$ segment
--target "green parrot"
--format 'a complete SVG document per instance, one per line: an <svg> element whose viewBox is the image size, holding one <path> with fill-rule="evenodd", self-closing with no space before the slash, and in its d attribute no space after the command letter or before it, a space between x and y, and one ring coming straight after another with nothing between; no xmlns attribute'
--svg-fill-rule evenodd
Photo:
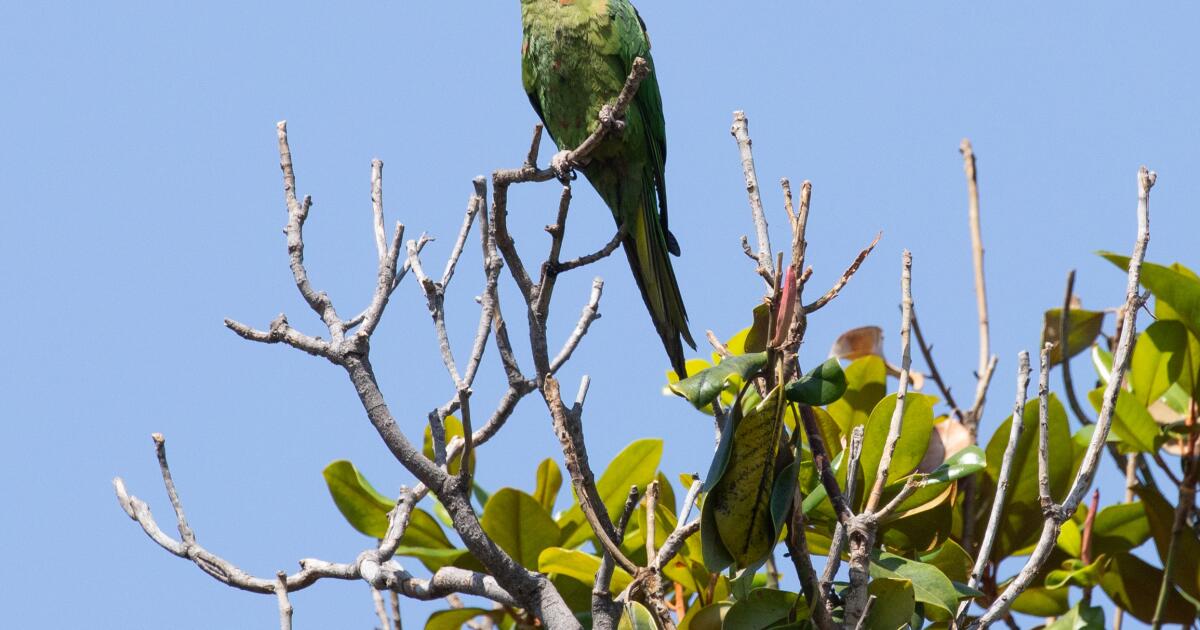
<svg viewBox="0 0 1200 630"><path fill-rule="evenodd" d="M654 69L645 24L629 0L521 0L523 29L522 62L523 84L532 105L562 152L578 147L597 127L599 110L615 100L631 71L634 60L640 56ZM686 312L668 253L679 256L679 246L668 228L667 200L664 175L666 154L665 122L658 83L653 72L642 82L625 117L625 128L621 134L610 134L579 168L609 207L618 226L625 226L624 249L638 287L674 369L680 378L687 377L681 339L694 349L695 344L688 329ZM556 158L555 169L562 171L562 153Z"/></svg>

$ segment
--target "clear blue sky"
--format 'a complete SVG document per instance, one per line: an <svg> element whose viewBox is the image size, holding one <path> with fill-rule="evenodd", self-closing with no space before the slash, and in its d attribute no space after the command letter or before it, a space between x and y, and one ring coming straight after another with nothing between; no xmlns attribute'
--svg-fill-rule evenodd
<svg viewBox="0 0 1200 630"><path fill-rule="evenodd" d="M0 470L7 483L0 549L10 567L0 597L9 628L73 623L105 628L269 628L277 622L274 600L231 590L154 546L118 508L109 481L117 474L152 505L165 530L173 526L148 434L165 432L177 481L201 543L259 575L292 568L302 556L347 561L370 542L345 526L329 499L319 471L330 459L351 458L386 492L411 481L379 443L340 370L298 352L241 341L221 326L224 316L263 326L282 309L305 331L319 330L291 283L280 229L285 219L273 123L289 120L300 191L316 197L308 232L309 272L347 313L363 305L373 282L368 163L384 158L388 215L441 238L427 249L429 264L440 269L476 175L521 162L535 118L519 84L519 2L6 3L0 9L0 272L8 334L0 374ZM1009 3L987 9L956 4L821 6L805 2L641 2L639 7L651 31L669 129L672 224L685 254L676 264L695 330L727 336L743 326L761 290L736 241L751 229L730 123L735 108L748 111L773 231L783 243L779 176L815 184L809 235L814 287L824 288L879 229L883 243L839 300L811 321L804 361L821 360L835 335L853 325L882 324L895 358L900 251L912 249L917 307L945 372L963 397L972 389L976 339L959 140L970 136L978 153L995 350L1002 359L984 426L988 433L1008 411L1017 351L1036 347L1042 310L1059 302L1067 269L1079 268L1079 292L1088 307L1118 304L1124 276L1092 254L1096 249L1128 250L1134 237L1135 169L1144 162L1160 173L1153 200L1151 260L1195 262L1200 196L1200 97L1195 4ZM711 450L711 423L658 391L665 364L622 256L560 282L555 325L560 334L575 320L593 273L608 279L601 318L563 377L573 383L586 367L594 382L585 426L595 462L604 462L634 437L667 437L666 472L706 471ZM450 394L422 298L410 282L400 288L373 347L382 384L410 437L419 438L425 413ZM538 459L559 452L543 409L531 399L481 455L479 476L489 487L530 486ZM295 595L296 628L370 627L374 620L366 585L329 582ZM512 207L520 245L539 251L553 210L554 185L515 190ZM581 187L567 238L569 252L589 251L608 239L613 224L595 195ZM477 318L478 252L471 246L449 297L452 336L463 345ZM476 391L481 406L501 392L500 368L490 353ZM407 604L405 621L415 628L431 608ZM1101 478L1105 502L1120 496L1118 479Z"/></svg>

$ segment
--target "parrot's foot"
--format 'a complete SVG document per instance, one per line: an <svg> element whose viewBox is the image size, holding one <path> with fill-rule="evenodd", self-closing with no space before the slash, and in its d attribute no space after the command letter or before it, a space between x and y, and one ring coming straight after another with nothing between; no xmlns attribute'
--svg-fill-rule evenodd
<svg viewBox="0 0 1200 630"><path fill-rule="evenodd" d="M575 166L570 159L570 151L564 150L556 153L550 160L550 167L554 172L557 178L564 183L576 179Z"/></svg>
<svg viewBox="0 0 1200 630"><path fill-rule="evenodd" d="M625 125L624 121L616 117L615 112L615 108L610 104L603 105L598 113L598 118L601 125L611 133L622 133L624 129Z"/></svg>

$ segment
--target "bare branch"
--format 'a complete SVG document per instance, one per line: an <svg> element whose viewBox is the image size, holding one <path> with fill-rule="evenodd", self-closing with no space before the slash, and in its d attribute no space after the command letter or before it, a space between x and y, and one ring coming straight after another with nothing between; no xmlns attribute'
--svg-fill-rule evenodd
<svg viewBox="0 0 1200 630"><path fill-rule="evenodd" d="M812 303L804 306L804 311L810 314L819 310L835 298L846 285L876 246L881 238L883 232L879 232L869 245L863 249L834 285L821 297Z"/></svg>
<svg viewBox="0 0 1200 630"><path fill-rule="evenodd" d="M1017 386L1009 437L1002 459L991 511L981 544L969 577L968 586L974 589L978 588L985 568L990 559L992 549L999 530L1004 506L1011 481L1013 459L1023 428L1023 418L1030 376L1030 362L1028 352L1021 351L1018 358ZM959 625L965 624L965 616L971 602L967 600L960 605L957 616Z"/></svg>
<svg viewBox="0 0 1200 630"><path fill-rule="evenodd" d="M277 574L276 584L274 589L277 596L280 615L280 624L281 630L291 630L292 626L292 622L293 608L289 600L286 580L287 576L285 572L279 571Z"/></svg>
<svg viewBox="0 0 1200 630"><path fill-rule="evenodd" d="M1038 392L1039 406L1038 465L1039 499L1043 511L1052 509L1054 505L1050 492L1049 469L1048 403L1049 393L1048 375L1049 371L1049 355L1054 343L1045 343L1040 354L1040 366Z"/></svg>
<svg viewBox="0 0 1200 630"><path fill-rule="evenodd" d="M906 398L910 380L911 352L910 335L913 305L911 290L911 277L912 255L906 249L903 254L902 277L901 281L902 297L901 347L902 351L901 365L895 409L891 419L884 449L878 465L876 478L864 511L869 514L874 512L879 503L890 472L890 466L902 429Z"/></svg>
<svg viewBox="0 0 1200 630"><path fill-rule="evenodd" d="M595 577L592 594L592 607L594 627L598 630L613 630L616 626L616 619L620 614L620 606L613 601L610 587L615 565L612 555L605 551L602 555L600 566ZM640 496L637 486L631 486L621 514L615 526L617 538L623 542L627 525L634 511L637 507Z"/></svg>
<svg viewBox="0 0 1200 630"><path fill-rule="evenodd" d="M921 330L918 319L914 310L912 325L919 349L930 371L930 376L934 381L950 409L952 414L958 421L962 422L964 415L963 411L959 408L951 392L951 388L943 380L933 358L932 347L926 343Z"/></svg>
<svg viewBox="0 0 1200 630"><path fill-rule="evenodd" d="M985 371L991 355L985 278L984 273L984 251L981 232L979 200L975 156L969 139L964 138L960 145L968 187L969 203L969 218L975 279L975 289L980 331L978 373L982 375Z"/></svg>
<svg viewBox="0 0 1200 630"><path fill-rule="evenodd" d="M735 111L731 132L738 145L745 182L755 228L758 247L755 257L757 264L757 272L765 277L773 276L774 271L767 219L764 211L755 170L751 139L748 130L748 120L743 111ZM749 244L744 245L749 251Z"/></svg>
<svg viewBox="0 0 1200 630"><path fill-rule="evenodd" d="M1126 320L1122 326L1096 426L1071 488L1062 504L1047 512L1041 536L1026 563L1004 592L999 595L984 614L971 627L984 628L1005 616L1014 599L1028 588L1054 547L1062 522L1072 515L1094 480L1100 453L1110 430L1117 398L1124 378L1136 331L1136 316L1145 299L1139 294L1140 273L1149 239L1149 193L1156 180L1156 174L1142 166L1138 174L1138 233L1128 270L1125 306Z"/></svg>
<svg viewBox="0 0 1200 630"><path fill-rule="evenodd" d="M392 625L382 593L377 589L370 587L370 590L376 615L380 622L380 630L389 630Z"/></svg>
<svg viewBox="0 0 1200 630"><path fill-rule="evenodd" d="M602 279L598 277L593 280L592 291L588 302L582 312L578 323L558 354L550 363L549 370L551 374L556 373L571 356L589 330L591 324L601 316L598 310L599 301L602 295L604 283Z"/></svg>
<svg viewBox="0 0 1200 630"><path fill-rule="evenodd" d="M379 159L372 160L371 191L374 233L378 256L382 262L388 252L383 203L382 177L383 161Z"/></svg>
<svg viewBox="0 0 1200 630"><path fill-rule="evenodd" d="M626 234L626 226L622 225L617 231L609 242L597 251L562 262L558 264L557 273L561 273L594 263L607 257L616 251L622 242Z"/></svg>
<svg viewBox="0 0 1200 630"><path fill-rule="evenodd" d="M827 610L832 613L833 603L833 583L841 562L841 555L845 547L846 539L846 528L840 520L836 525L825 567L820 582L821 590L827 602ZM864 434L864 425L857 425L852 432L849 447L846 490L846 495L853 500Z"/></svg>

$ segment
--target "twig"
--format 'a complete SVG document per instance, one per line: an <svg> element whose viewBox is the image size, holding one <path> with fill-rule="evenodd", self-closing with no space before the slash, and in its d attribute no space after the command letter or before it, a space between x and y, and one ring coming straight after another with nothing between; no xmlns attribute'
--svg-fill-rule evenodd
<svg viewBox="0 0 1200 630"><path fill-rule="evenodd" d="M901 281L902 299L901 347L902 351L899 381L895 407L890 423L884 449L878 465L876 478L864 511L869 514L874 512L879 503L890 472L890 466L902 429L906 398L910 380L911 352L910 336L912 315L911 272L912 258L911 253L905 249L903 256L902 277Z"/></svg>
<svg viewBox="0 0 1200 630"><path fill-rule="evenodd" d="M587 304L584 308L576 326L556 357L550 363L549 370L551 374L556 373L571 356L589 330L591 324L601 317L598 309L603 290L604 283L602 279L598 277L593 280L592 290Z"/></svg>
<svg viewBox="0 0 1200 630"><path fill-rule="evenodd" d="M820 585L827 602L827 611L832 612L834 600L833 593L833 583L841 562L841 555L844 549L846 541L846 529L840 521L836 524ZM857 425L852 432L849 447L846 489L846 495L852 501L855 494L859 460L861 454L864 432L864 425Z"/></svg>
<svg viewBox="0 0 1200 630"><path fill-rule="evenodd" d="M655 544L656 514L655 514L658 502L658 484L657 480L653 480L647 486L645 503L646 507L646 541L645 545L647 558L656 558Z"/></svg>
<svg viewBox="0 0 1200 630"><path fill-rule="evenodd" d="M605 551L602 556L600 565L595 578L592 593L592 611L595 630L613 630L616 626L616 619L620 614L620 606L613 601L610 589L611 581L615 566L613 556ZM615 526L618 538L623 541L628 523L637 506L640 496L636 485L631 487L621 513Z"/></svg>
<svg viewBox="0 0 1200 630"><path fill-rule="evenodd" d="M975 289L980 334L978 374L984 374L991 356L986 287L984 272L984 251L982 239L980 220L979 195L977 182L976 161L970 141L964 137L959 147L963 157L969 197L969 218L974 269Z"/></svg>
<svg viewBox="0 0 1200 630"><path fill-rule="evenodd" d="M281 630L291 630L292 624L293 608L289 600L286 580L287 576L285 572L279 571L277 575L275 587L275 594L277 595L280 617L280 624Z"/></svg>
<svg viewBox="0 0 1200 630"><path fill-rule="evenodd" d="M1040 354L1040 366L1038 390L1039 405L1038 410L1039 425L1038 442L1038 470L1039 500L1043 511L1051 510L1054 504L1050 492L1049 469L1049 442L1048 409L1049 387L1049 356L1054 344L1045 343Z"/></svg>
<svg viewBox="0 0 1200 630"><path fill-rule="evenodd" d="M394 630L403 630L403 626L400 607L399 596L395 591L389 591L391 607L391 612L394 624Z"/></svg>
<svg viewBox="0 0 1200 630"><path fill-rule="evenodd" d="M805 306L804 311L810 314L819 310L836 298L876 246L883 235L880 231L867 247L862 250L833 286L822 296L812 303Z"/></svg>
<svg viewBox="0 0 1200 630"><path fill-rule="evenodd" d="M388 250L384 216L382 182L383 161L375 158L372 162L371 187L371 198L372 202L374 235L379 259L382 260L387 254Z"/></svg>
<svg viewBox="0 0 1200 630"><path fill-rule="evenodd" d="M748 129L748 120L743 111L735 111L731 132L738 145L745 182L755 228L758 248L755 257L757 264L757 273L769 282L775 271L772 259L772 254L767 221L760 194L752 150L752 143Z"/></svg>
<svg viewBox="0 0 1200 630"><path fill-rule="evenodd" d="M1138 236L1129 262L1125 306L1126 318L1113 357L1113 362L1093 436L1085 452L1073 484L1062 504L1047 510L1042 532L1028 560L1003 593L994 600L987 610L971 627L984 628L1005 616L1014 599L1027 589L1053 549L1062 523L1072 515L1094 480L1101 450L1110 430L1117 398L1126 371L1136 329L1136 316L1145 299L1139 294L1140 272L1149 238L1149 194L1157 176L1142 166L1138 174Z"/></svg>
<svg viewBox="0 0 1200 630"><path fill-rule="evenodd" d="M622 225L613 236L612 239L597 251L587 254L559 263L557 269L557 273L561 273L594 263L607 257L613 253L619 247L627 232L627 225Z"/></svg>
<svg viewBox="0 0 1200 630"><path fill-rule="evenodd" d="M926 364L930 371L930 376L934 381L950 409L952 416L961 423L965 414L959 407L951 392L951 388L944 382L934 360L932 352L933 348L927 344L922 333L917 316L914 310L912 324L918 347L921 352Z"/></svg>
<svg viewBox="0 0 1200 630"><path fill-rule="evenodd" d="M876 596L871 595L868 599L862 613L862 616L859 618L854 630L861 630L866 627L867 620L869 616L870 612L877 600Z"/></svg>
<svg viewBox="0 0 1200 630"><path fill-rule="evenodd" d="M392 624L388 614L385 602L381 592L374 587L370 587L375 612L380 622L380 630L389 630Z"/></svg>
<svg viewBox="0 0 1200 630"><path fill-rule="evenodd" d="M1030 375L1030 362L1028 352L1022 351L1018 358L1017 388L1009 437L1002 459L991 511L981 544L968 580L968 587L975 589L979 587L984 570L989 561L996 536L999 532L1002 515L1010 484L1014 454L1024 427L1023 420L1023 412L1025 407ZM960 605L957 616L959 625L965 624L965 614L970 606L970 600L966 600Z"/></svg>

